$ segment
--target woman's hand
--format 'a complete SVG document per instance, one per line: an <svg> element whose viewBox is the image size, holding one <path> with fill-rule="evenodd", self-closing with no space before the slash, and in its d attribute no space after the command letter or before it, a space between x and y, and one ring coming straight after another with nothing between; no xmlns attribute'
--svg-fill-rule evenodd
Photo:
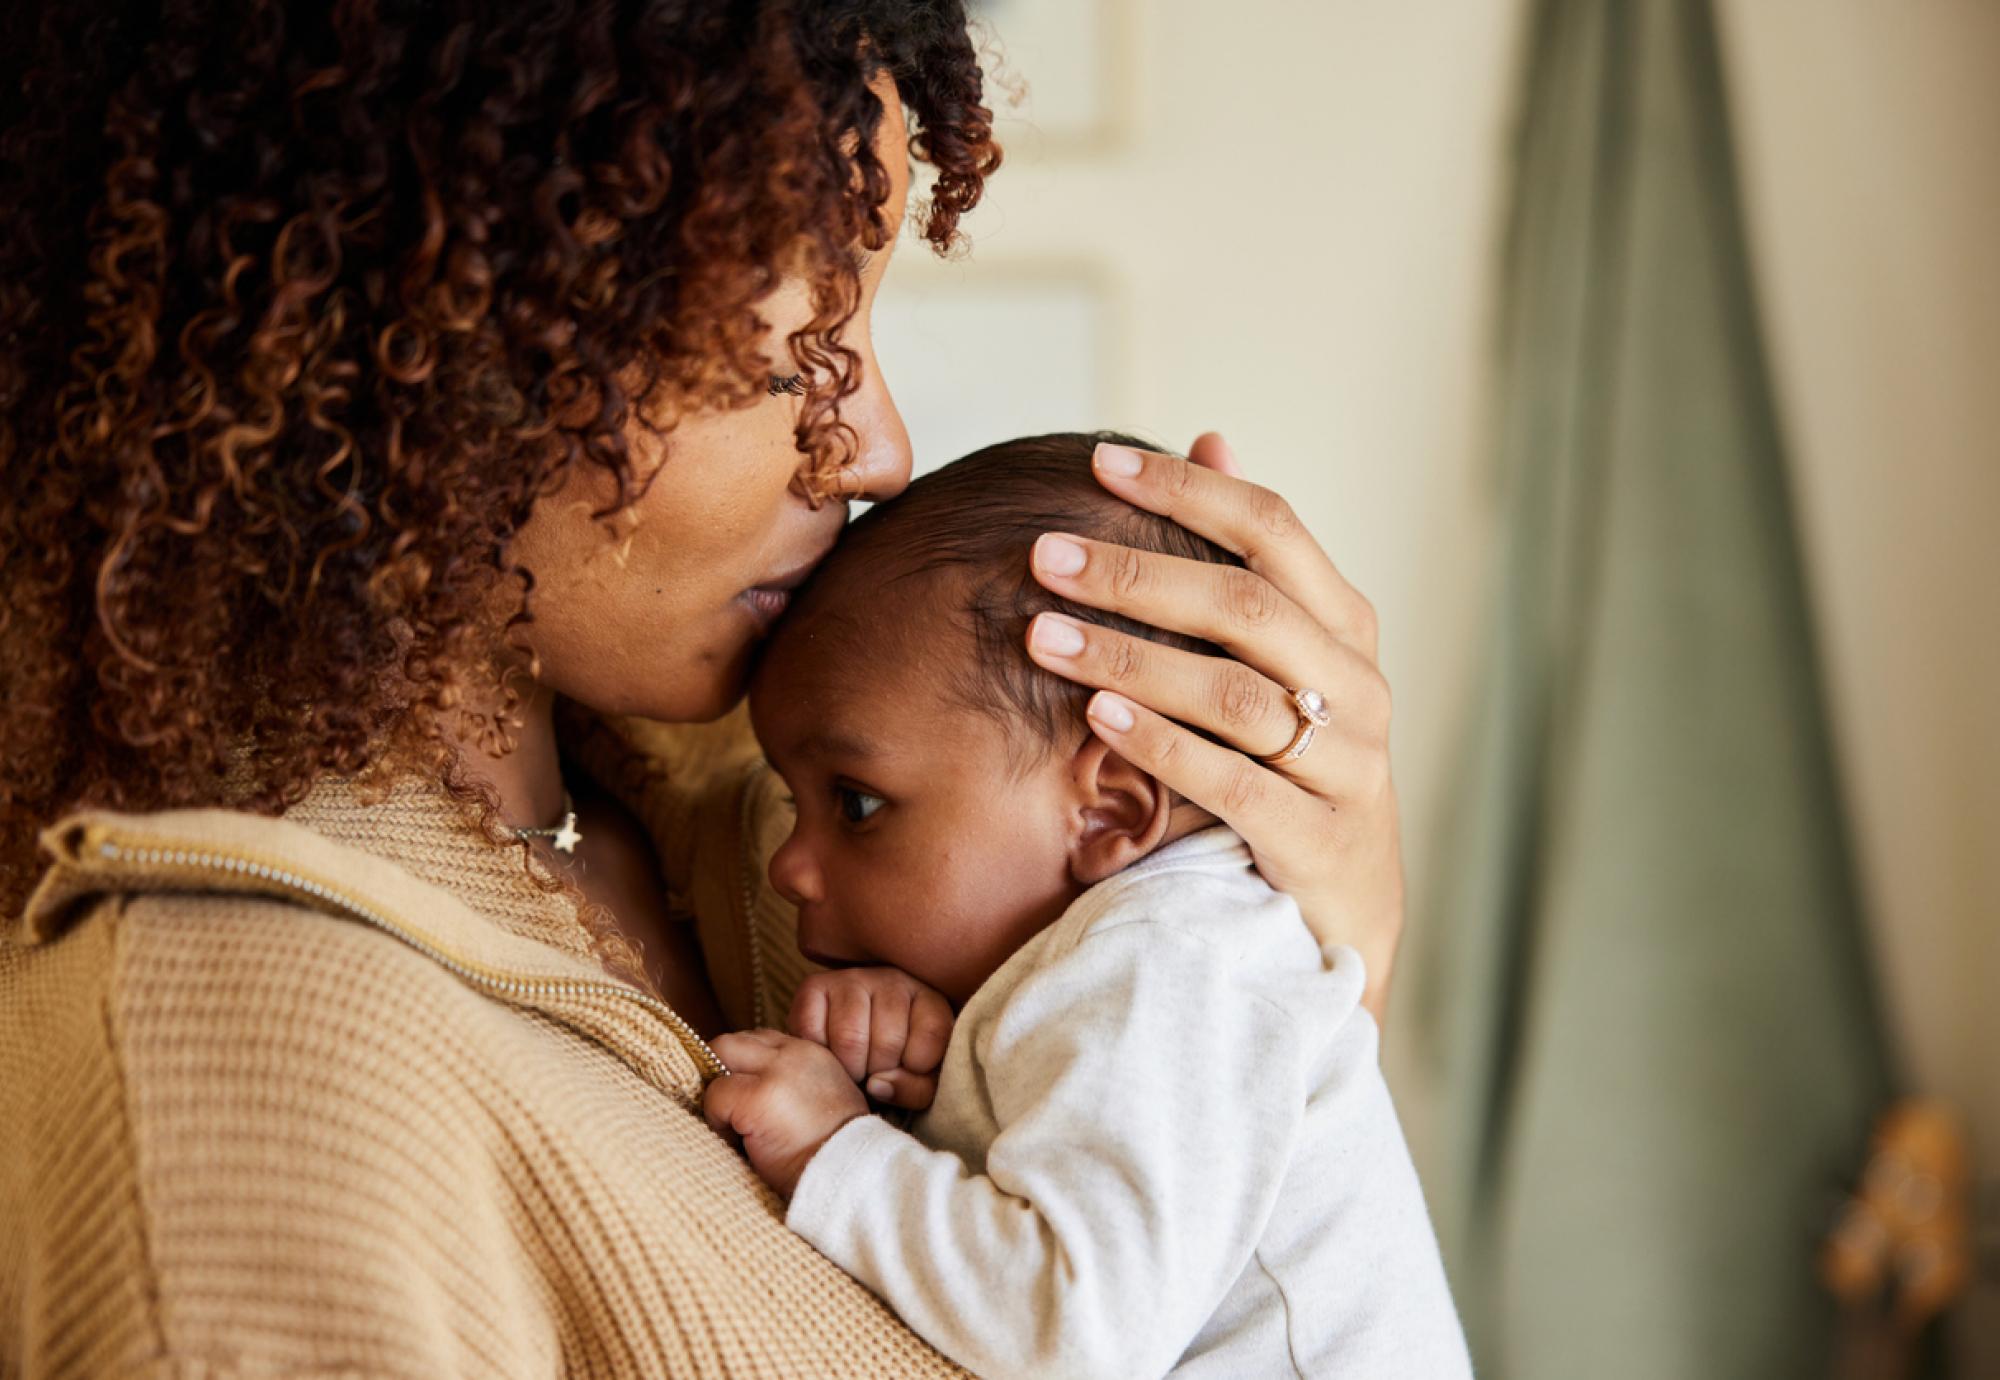
<svg viewBox="0 0 2000 1380"><path fill-rule="evenodd" d="M1093 625L1041 615L1029 629L1029 653L1042 667L1100 690L1087 707L1092 728L1120 754L1233 827L1248 843L1265 878L1295 899L1320 943L1350 943L1362 954L1369 978L1363 1001L1380 1024L1405 912L1400 831L1388 750L1390 693L1378 666L1374 608L1346 581L1281 496L1245 481L1224 440L1211 432L1197 439L1188 460L1100 444L1092 464L1101 484L1133 505L1164 515L1244 558L1247 570L1198 562L1060 534L1044 535L1035 546L1032 565L1038 582L1069 599L1220 644L1229 658L1203 657ZM1297 759L1274 766L1258 759L1283 752L1300 728L1291 688L1312 688L1322 695L1331 718ZM1197 725L1234 747L1222 747L1182 725Z"/></svg>

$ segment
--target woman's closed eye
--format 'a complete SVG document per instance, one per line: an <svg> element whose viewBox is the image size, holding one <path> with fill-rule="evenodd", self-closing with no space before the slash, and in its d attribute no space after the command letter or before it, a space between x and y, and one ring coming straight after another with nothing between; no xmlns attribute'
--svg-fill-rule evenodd
<svg viewBox="0 0 2000 1380"><path fill-rule="evenodd" d="M768 385L768 393L774 396L779 395L802 396L806 391L806 381L803 372L785 376L771 375Z"/></svg>
<svg viewBox="0 0 2000 1380"><path fill-rule="evenodd" d="M833 787L836 806L842 818L850 825L859 825L868 821L886 802L882 797L853 787L837 784Z"/></svg>

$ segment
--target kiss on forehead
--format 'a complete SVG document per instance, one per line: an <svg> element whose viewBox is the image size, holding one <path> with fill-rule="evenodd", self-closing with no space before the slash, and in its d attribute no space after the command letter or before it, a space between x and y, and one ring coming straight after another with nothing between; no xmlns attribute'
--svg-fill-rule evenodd
<svg viewBox="0 0 2000 1380"><path fill-rule="evenodd" d="M1027 623L1040 611L1073 611L1028 574L1028 551L1041 531L1115 532L1115 539L1198 559L1234 559L1162 518L1133 510L1106 494L1090 473L1096 437L1073 434L1001 443L916 481L906 493L860 518L779 623L750 688L751 719L768 758L793 792L798 822L769 865L773 885L798 907L801 950L821 964L892 964L961 1002L1022 943L1056 919L1084 889L1212 819L1113 752L1087 729L1083 689L1034 665L1022 650Z"/></svg>

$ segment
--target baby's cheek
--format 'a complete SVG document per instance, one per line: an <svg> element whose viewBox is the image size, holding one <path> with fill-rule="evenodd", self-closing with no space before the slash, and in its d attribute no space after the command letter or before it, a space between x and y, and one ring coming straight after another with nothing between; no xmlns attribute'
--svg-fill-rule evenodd
<svg viewBox="0 0 2000 1380"><path fill-rule="evenodd" d="M922 881L906 875L893 858L850 860L826 873L827 903L813 909L818 948L860 961L900 967L924 942L930 905Z"/></svg>
<svg viewBox="0 0 2000 1380"><path fill-rule="evenodd" d="M941 953L949 952L950 944L940 919L937 894L916 888L892 894L895 898L891 906L878 908L871 918L868 941L870 951L890 966L898 967L926 981L922 970L935 967Z"/></svg>
<svg viewBox="0 0 2000 1380"><path fill-rule="evenodd" d="M928 985L944 990L965 957L966 937L956 918L963 912L947 885L909 884L909 879L898 879L897 883L874 893L866 916L860 922L859 943L872 960L900 969Z"/></svg>

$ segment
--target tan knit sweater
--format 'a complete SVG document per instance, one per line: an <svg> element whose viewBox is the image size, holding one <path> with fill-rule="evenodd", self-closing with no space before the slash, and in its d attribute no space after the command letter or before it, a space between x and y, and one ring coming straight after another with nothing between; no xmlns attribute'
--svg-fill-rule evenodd
<svg viewBox="0 0 2000 1380"><path fill-rule="evenodd" d="M349 784L330 780L281 820L222 810L73 814L45 830L48 870L0 945L0 1376L899 1376L956 1374L870 1295L784 1228L779 1204L700 1118L699 1093L714 1056L669 1008L609 979L593 961L574 904L531 885L516 854L490 846L459 824L447 799L414 783L365 808ZM571 718L564 747L640 816L656 841L674 898L697 914L719 994L732 1023L771 1019L806 968L791 946L787 909L763 886L762 865L783 826L774 786L736 720L715 731Z"/></svg>

